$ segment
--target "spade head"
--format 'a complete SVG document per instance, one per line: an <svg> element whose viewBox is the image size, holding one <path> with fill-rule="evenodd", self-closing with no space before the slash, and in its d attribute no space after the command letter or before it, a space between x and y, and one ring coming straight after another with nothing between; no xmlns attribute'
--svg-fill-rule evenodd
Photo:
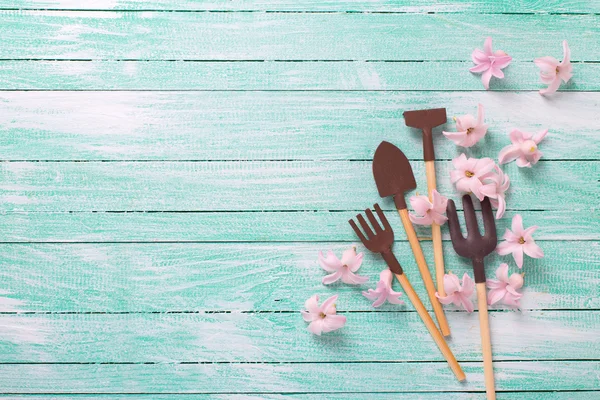
<svg viewBox="0 0 600 400"><path fill-rule="evenodd" d="M380 196L383 197L394 195L395 202L398 209L406 208L406 204L404 198L404 192L412 190L416 188L416 181L410 164L407 158L401 150L389 142L383 141L376 150L373 161L373 172L375 180Z"/></svg>
<svg viewBox="0 0 600 400"><path fill-rule="evenodd" d="M432 128L447 123L446 108L438 108L436 109L432 109L409 111L405 111L403 115L405 119L405 124L410 127L422 129L423 133L423 139L424 161L431 161L435 158L434 153L432 133Z"/></svg>

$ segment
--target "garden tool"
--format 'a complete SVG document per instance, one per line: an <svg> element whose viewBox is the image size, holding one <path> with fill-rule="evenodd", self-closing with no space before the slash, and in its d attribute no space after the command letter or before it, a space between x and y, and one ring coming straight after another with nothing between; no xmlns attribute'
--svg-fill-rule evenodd
<svg viewBox="0 0 600 400"><path fill-rule="evenodd" d="M370 209L366 209L365 213L373 228L374 232L360 213L356 217L366 235L366 238L363 233L352 219L348 221L357 235L368 250L376 253L380 253L387 264L390 270L397 278L406 294L418 313L451 369L459 381L465 380L465 375L449 347L444 338L438 330L434 322L404 273L402 268L392 251L392 247L394 239L394 233L389 223L379 205L375 203L374 207L383 227L378 222Z"/></svg>
<svg viewBox="0 0 600 400"><path fill-rule="evenodd" d="M489 198L485 198L481 203L482 214L484 227L484 235L480 234L472 199L470 195L465 195L462 200L468 237L464 238L459 224L455 204L452 200L448 200L447 209L448 223L453 246L457 254L472 260L478 302L480 331L484 364L484 374L487 398L489 400L495 400L495 387L492 360L492 354L487 306L486 283L484 264L484 257L489 254L496 248L497 240L495 221Z"/></svg>
<svg viewBox="0 0 600 400"><path fill-rule="evenodd" d="M376 150L373 161L373 173L378 190L381 197L394 196L394 202L400 216L429 297L432 306L442 334L446 336L450 335L450 329L441 304L435 296L435 286L433 281L412 223L409 217L404 192L415 189L416 183L410 163L402 151L389 142L383 141Z"/></svg>
<svg viewBox="0 0 600 400"><path fill-rule="evenodd" d="M421 129L423 134L423 153L425 164L429 201L432 201L432 191L436 189L436 177L434 163L435 158L432 135L432 128L444 124L447 119L445 107L444 108L433 109L409 111L404 112L405 124L410 127ZM441 230L439 225L433 222L431 226L432 234L432 240L434 252L434 259L436 271L436 278L438 291L441 296L445 296L445 291L443 283L443 279L445 272L442 243Z"/></svg>

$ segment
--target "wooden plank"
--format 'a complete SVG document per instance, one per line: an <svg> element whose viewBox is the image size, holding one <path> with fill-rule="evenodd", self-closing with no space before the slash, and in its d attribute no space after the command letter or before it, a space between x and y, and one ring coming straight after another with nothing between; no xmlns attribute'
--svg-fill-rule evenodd
<svg viewBox="0 0 600 400"><path fill-rule="evenodd" d="M392 198L381 199L372 180L371 161L312 161L298 162L276 161L250 162L0 162L0 211L171 211L296 210L359 210L378 201L387 209L393 209ZM561 210L572 207L586 212L595 208L599 184L600 163L588 161L540 161L533 169L519 169L513 162L503 168L511 179L511 189L507 198L508 210L532 209ZM452 164L448 161L437 163L438 187L441 193L451 195L455 191L448 178ZM418 191L425 194L423 163L419 162L412 165L419 184ZM573 194L579 194L575 208ZM534 176L547 178L534 180Z"/></svg>
<svg viewBox="0 0 600 400"><path fill-rule="evenodd" d="M0 295L0 312L150 312L183 311L299 311L310 296L317 294L324 298L336 294L340 295L338 310L373 310L369 301L360 295L361 290L375 286L385 265L381 257L367 252L359 274L369 276L369 283L359 287L342 284L323 286L320 281L326 274L317 263L318 252L331 249L339 256L351 243L278 243L133 244L0 244L0 274L3 291ZM565 241L538 241L546 256L542 259L525 259L525 289L521 304L524 309L600 309L600 259L599 242ZM427 298L408 243L395 244L394 250L419 295ZM472 267L467 259L459 258L447 243L444 247L447 270L461 276L467 271L472 277ZM495 253L486 258L488 276L492 277L501 261L509 263L511 273L519 271L510 256L499 257ZM431 241L421 244L430 262L432 252ZM380 310L394 311L402 308L385 304ZM494 309L505 308L499 304ZM413 307L406 304L406 311Z"/></svg>
<svg viewBox="0 0 600 400"><path fill-rule="evenodd" d="M477 103L484 103L489 131L484 141L469 150L471 155L496 157L499 151L509 143L508 132L514 127L533 132L547 128L551 130L540 146L545 159L563 160L574 159L599 159L600 137L592 121L600 119L600 93L564 93L554 96L550 102L537 93L409 92L398 93L302 92L0 92L0 135L0 159L5 160L308 160L371 159L375 148L383 139L399 144L410 159L422 159L422 138L418 131L405 126L402 114L403 110L446 106L449 120L445 130L456 130L451 117L476 113ZM436 157L449 160L460 153L460 149L440 134L442 127L435 129ZM579 140L572 140L575 131Z"/></svg>
<svg viewBox="0 0 600 400"><path fill-rule="evenodd" d="M285 364L213 364L85 365L60 364L40 365L24 364L0 365L0 386L4 393L136 393L152 394L157 393L287 393L306 394L310 393L377 392L434 392L445 391L477 391L481 394L483 387L482 363L463 363L469 381L462 384L451 378L445 363L435 363L417 363ZM549 362L530 361L526 362L495 362L497 391L531 390L595 390L600 384L600 362L555 361ZM349 375L361 379L346 379Z"/></svg>
<svg viewBox="0 0 600 400"><path fill-rule="evenodd" d="M157 213L15 213L3 215L2 222L4 229L0 238L0 243L71 242L85 243L112 242L293 242L353 241L358 240L346 221L356 213L350 212L338 212L318 211L314 212L259 212ZM502 219L497 221L497 231L501 234L509 227L514 214L520 214L527 223L535 224L542 227L536 234L536 240L600 240L600 221L593 213L577 211L555 211L508 211ZM387 211L386 215L394 230L396 241L406 241L406 235L396 211ZM418 236L424 240L431 240L431 228L424 226L415 226ZM450 241L445 226L442 230L443 240Z"/></svg>
<svg viewBox="0 0 600 400"><path fill-rule="evenodd" d="M388 12L409 12L468 13L472 14L483 13L595 13L600 12L600 6L595 2L580 0L570 0L566 1L550 0L542 2L520 1L453 0L452 2L439 0L345 0L341 1L329 0L263 0L259 2L248 0L224 1L212 0L142 0L97 0L81 2L76 0L6 0L0 5L0 9L45 9L68 10L174 10L197 11L319 11L323 12L344 11Z"/></svg>
<svg viewBox="0 0 600 400"><path fill-rule="evenodd" d="M236 62L136 61L19 61L0 61L0 85L3 90L370 90L399 90L454 91L458 90L485 91L479 75L470 73L471 61L425 62L290 62ZM506 79L494 80L491 84L492 91L527 90L536 91L544 87L530 62L514 62L505 70ZM600 91L600 63L575 63L574 68L575 76L569 83L562 86L560 91Z"/></svg>
<svg viewBox="0 0 600 400"><path fill-rule="evenodd" d="M315 14L293 13L203 13L52 11L1 11L1 16L6 34L0 38L0 59L43 59L228 60L444 60L467 61L473 49L482 46L484 38L492 32L497 46L518 60L528 61L540 56L562 54L561 41L568 40L572 45L572 60L577 61L600 61L600 44L595 39L600 32L600 15L425 14L319 13Z"/></svg>
<svg viewBox="0 0 600 400"><path fill-rule="evenodd" d="M310 398L317 400L350 400L367 398L374 400L426 400L439 399L441 393L378 393L374 392L364 393L353 393L335 394L331 393L323 394L311 393ZM510 392L502 393L502 399L512 400L597 400L599 392L595 391L572 391L556 392L548 389L547 391L524 392ZM143 399L164 400L176 399L180 400L215 399L231 399L233 395L203 394L171 394L167 395L147 394L111 394L111 400L139 400ZM270 399L305 399L307 394L244 394L243 399L257 400ZM0 395L1 398L36 400L64 400L69 394L39 395ZM443 397L448 400L481 400L481 393L456 392L444 392ZM99 395L77 395L77 400L97 400Z"/></svg>
<svg viewBox="0 0 600 400"><path fill-rule="evenodd" d="M417 312L356 312L346 314L348 321L343 329L317 338L307 331L306 324L299 312L289 313L227 314L148 314L0 315L0 325L2 332L0 363L105 363L196 362L357 362L372 361L383 362L444 361L436 345L430 338ZM522 314L518 312L490 312L494 361L535 360L582 360L600 359L600 311L531 311ZM459 361L481 361L481 350L478 344L479 324L477 314L447 313L452 329L451 348Z"/></svg>

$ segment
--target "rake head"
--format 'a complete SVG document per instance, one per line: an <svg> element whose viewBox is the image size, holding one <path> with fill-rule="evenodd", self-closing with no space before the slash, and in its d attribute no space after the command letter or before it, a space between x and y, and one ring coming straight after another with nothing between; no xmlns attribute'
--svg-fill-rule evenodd
<svg viewBox="0 0 600 400"><path fill-rule="evenodd" d="M497 240L495 221L490 202L487 197L481 202L482 214L484 226L484 234L482 235L479 230L477 219L472 200L470 195L465 195L462 199L467 232L466 239L462 234L454 201L448 200L447 209L448 224L452 243L456 253L465 258L470 258L473 262L475 281L478 283L485 282L485 273L483 267L483 259L496 248Z"/></svg>
<svg viewBox="0 0 600 400"><path fill-rule="evenodd" d="M374 204L374 208L383 226L383 229L370 209L366 209L365 213L374 230L374 232L361 214L357 214L356 218L364 231L364 235L353 220L349 220L349 223L365 247L372 252L380 253L383 257L391 271L396 274L402 274L403 270L391 250L394 239L394 233L386 217L378 204Z"/></svg>

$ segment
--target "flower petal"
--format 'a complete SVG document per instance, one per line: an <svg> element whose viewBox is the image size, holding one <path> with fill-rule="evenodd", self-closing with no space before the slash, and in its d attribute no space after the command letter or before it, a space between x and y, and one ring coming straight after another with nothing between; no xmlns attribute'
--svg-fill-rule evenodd
<svg viewBox="0 0 600 400"><path fill-rule="evenodd" d="M489 83L491 79L492 75L492 70L491 68L485 71L484 71L481 77L481 79L485 89L488 90L489 88Z"/></svg>
<svg viewBox="0 0 600 400"><path fill-rule="evenodd" d="M547 134L548 133L548 129L546 129L544 130L539 132L533 136L532 140L537 144L539 144L544 138Z"/></svg>
<svg viewBox="0 0 600 400"><path fill-rule="evenodd" d="M524 231L523 226L522 216L520 214L516 214L513 218L511 222L511 229L514 234L519 237L523 235Z"/></svg>
<svg viewBox="0 0 600 400"><path fill-rule="evenodd" d="M324 319L322 318L318 318L310 323L307 328L310 332L316 335L320 336L323 331L323 327Z"/></svg>
<svg viewBox="0 0 600 400"><path fill-rule="evenodd" d="M533 241L532 241L523 245L523 251L529 256L533 258L543 258L544 256L543 250Z"/></svg>
<svg viewBox="0 0 600 400"><path fill-rule="evenodd" d="M520 274L514 273L510 276L509 281L509 285L516 290L522 287L524 282L523 276Z"/></svg>
<svg viewBox="0 0 600 400"><path fill-rule="evenodd" d="M491 37L487 37L484 42L484 50L485 54L489 56L493 55L492 46L492 39Z"/></svg>
<svg viewBox="0 0 600 400"><path fill-rule="evenodd" d="M543 95L550 94L551 94L557 91L560 86L561 82L561 81L560 77L555 77L548 87L548 88L540 90L539 93Z"/></svg>
<svg viewBox="0 0 600 400"><path fill-rule="evenodd" d="M331 284L337 281L341 278L342 278L342 273L341 271L337 271L333 273L325 276L325 277L322 278L322 284L327 285Z"/></svg>
<svg viewBox="0 0 600 400"><path fill-rule="evenodd" d="M488 292L488 305L492 305L496 303L502 299L505 295L507 290L503 289L493 289L489 291Z"/></svg>
<svg viewBox="0 0 600 400"><path fill-rule="evenodd" d="M491 63L490 65L489 60L487 60L475 66L470 68L469 71L473 73L477 73L485 71L491 68Z"/></svg>
<svg viewBox="0 0 600 400"><path fill-rule="evenodd" d="M519 268L522 268L523 264L523 246L518 246L518 247L514 249L512 253L513 255L513 257L516 263Z"/></svg>
<svg viewBox="0 0 600 400"><path fill-rule="evenodd" d="M467 296L461 295L460 298L462 307L469 313L472 313L474 310L474 306L472 302Z"/></svg>
<svg viewBox="0 0 600 400"><path fill-rule="evenodd" d="M323 256L322 252L319 252L319 264L325 271L330 272L334 272L341 268L342 264L340 260L335 255L330 249L327 253L327 257Z"/></svg>
<svg viewBox="0 0 600 400"><path fill-rule="evenodd" d="M325 313L326 314L335 314L336 312L335 302L337 301L338 297L338 295L333 295L327 299L323 302L320 308L321 312Z"/></svg>
<svg viewBox="0 0 600 400"><path fill-rule="evenodd" d="M504 241L497 245L496 252L500 255L506 255L514 252L516 249L521 247L522 246L518 243L506 241Z"/></svg>
<svg viewBox="0 0 600 400"><path fill-rule="evenodd" d="M502 282L507 283L509 282L508 271L508 264L504 263L502 263L498 268L495 273L498 280Z"/></svg>
<svg viewBox="0 0 600 400"><path fill-rule="evenodd" d="M471 296L475 288L475 284L472 278L466 273L464 273L462 280L462 285L461 292L462 292L464 296Z"/></svg>
<svg viewBox="0 0 600 400"><path fill-rule="evenodd" d="M507 67L511 62L513 58L507 55L506 55L504 56L496 56L495 60L494 61L494 67L498 69L503 69Z"/></svg>
<svg viewBox="0 0 600 400"><path fill-rule="evenodd" d="M451 294L460 290L460 282L457 276L451 273L447 274L445 274L443 280L445 292L448 294Z"/></svg>
<svg viewBox="0 0 600 400"><path fill-rule="evenodd" d="M323 321L322 328L322 332L325 333L331 332L341 328L346 324L346 317L342 315L326 315L328 316L321 321Z"/></svg>
<svg viewBox="0 0 600 400"><path fill-rule="evenodd" d="M548 72L555 71L557 67L558 67L560 63L559 62L556 58L548 56L538 58L534 60L534 64L539 67L541 71L546 72Z"/></svg>
<svg viewBox="0 0 600 400"><path fill-rule="evenodd" d="M310 313L319 313L320 311L320 307L318 306L318 302L319 296L317 295L312 295L305 303L305 309Z"/></svg>
<svg viewBox="0 0 600 400"><path fill-rule="evenodd" d="M355 274L349 270L347 270L342 273L342 277L341 278L342 282L347 284L356 285L363 284L367 282L369 278L365 276L362 276Z"/></svg>
<svg viewBox="0 0 600 400"><path fill-rule="evenodd" d="M431 215L429 214L422 216L415 215L411 213L409 213L409 217L412 223L414 224L421 225L425 225L427 226L432 224L433 223L433 219Z"/></svg>
<svg viewBox="0 0 600 400"><path fill-rule="evenodd" d="M567 63L570 63L571 53L568 44L566 40L563 40L563 59L561 63L563 65Z"/></svg>
<svg viewBox="0 0 600 400"><path fill-rule="evenodd" d="M363 296L372 301L373 301L380 297L382 291L378 290L368 289L368 291L363 291L362 294Z"/></svg>
<svg viewBox="0 0 600 400"><path fill-rule="evenodd" d="M429 200L427 196L420 195L422 196L411 196L410 201L411 206L417 214L421 215L421 216L426 214L433 206L431 202Z"/></svg>

